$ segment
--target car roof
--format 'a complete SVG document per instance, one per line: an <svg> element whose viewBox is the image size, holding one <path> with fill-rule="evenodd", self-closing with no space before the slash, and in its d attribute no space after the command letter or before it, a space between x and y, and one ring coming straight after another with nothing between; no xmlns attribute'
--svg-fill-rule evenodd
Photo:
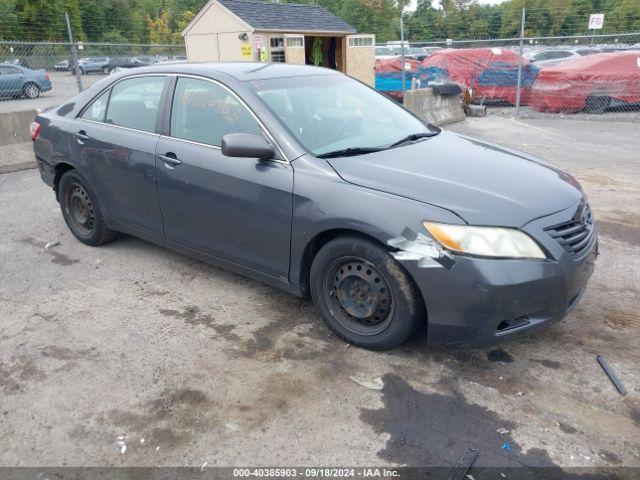
<svg viewBox="0 0 640 480"><path fill-rule="evenodd" d="M135 69L135 73L168 73L213 76L226 75L240 81L248 81L301 76L338 75L336 71L320 67L279 63L237 62L180 63L172 63L168 62L161 65L156 65Z"/></svg>

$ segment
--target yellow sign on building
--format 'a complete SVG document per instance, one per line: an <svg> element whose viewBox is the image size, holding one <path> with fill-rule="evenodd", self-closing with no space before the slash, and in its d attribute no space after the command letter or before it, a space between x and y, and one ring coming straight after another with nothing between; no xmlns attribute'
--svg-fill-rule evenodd
<svg viewBox="0 0 640 480"><path fill-rule="evenodd" d="M242 45L241 48L241 56L245 59L253 59L252 45Z"/></svg>

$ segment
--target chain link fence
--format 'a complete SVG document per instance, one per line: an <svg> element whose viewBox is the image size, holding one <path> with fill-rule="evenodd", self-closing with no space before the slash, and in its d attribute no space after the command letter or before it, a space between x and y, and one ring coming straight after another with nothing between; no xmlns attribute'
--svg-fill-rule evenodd
<svg viewBox="0 0 640 480"><path fill-rule="evenodd" d="M448 40L424 42L404 42L404 60L401 41L376 46L376 87L398 101L402 101L403 73L405 89L435 87L442 90L444 85L457 85L464 93L465 102L489 108L489 112L531 116L546 114L602 113L607 112L640 112L640 32L618 34L540 37L530 36L476 40Z"/></svg>
<svg viewBox="0 0 640 480"><path fill-rule="evenodd" d="M184 45L158 45L136 44L37 42L0 41L0 111L15 109L40 108L61 103L105 76L119 70L155 64L161 62L187 61ZM73 49L77 57L74 63Z"/></svg>

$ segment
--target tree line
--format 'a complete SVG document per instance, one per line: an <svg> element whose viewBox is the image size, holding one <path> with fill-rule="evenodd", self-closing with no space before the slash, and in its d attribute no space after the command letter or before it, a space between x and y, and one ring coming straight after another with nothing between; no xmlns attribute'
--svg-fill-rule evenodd
<svg viewBox="0 0 640 480"><path fill-rule="evenodd" d="M475 0L440 0L436 9L430 0L418 0L416 10L408 13L405 8L410 0L279 0L294 3L312 3L326 8L354 26L359 32L376 34L378 42L399 39L400 16L403 11L406 39L413 41L427 41L448 39L477 39L519 36L522 8L527 10L525 29L527 36L551 36L588 34L587 24L590 13L605 13L604 33L640 32L640 0L509 0L496 5L481 5ZM0 40L47 41L65 41L67 37L64 13L68 11L76 39L84 41L126 43L181 43L181 32L207 0L0 0Z"/></svg>

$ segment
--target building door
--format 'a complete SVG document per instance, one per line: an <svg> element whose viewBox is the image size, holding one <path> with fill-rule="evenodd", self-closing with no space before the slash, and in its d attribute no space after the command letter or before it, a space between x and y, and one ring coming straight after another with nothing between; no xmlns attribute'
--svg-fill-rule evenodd
<svg viewBox="0 0 640 480"><path fill-rule="evenodd" d="M351 76L371 86L375 83L374 67L375 63L375 35L350 35L346 37L347 44L346 47L346 74Z"/></svg>
<svg viewBox="0 0 640 480"><path fill-rule="evenodd" d="M289 34L285 34L285 63L305 65L305 44L303 35Z"/></svg>

